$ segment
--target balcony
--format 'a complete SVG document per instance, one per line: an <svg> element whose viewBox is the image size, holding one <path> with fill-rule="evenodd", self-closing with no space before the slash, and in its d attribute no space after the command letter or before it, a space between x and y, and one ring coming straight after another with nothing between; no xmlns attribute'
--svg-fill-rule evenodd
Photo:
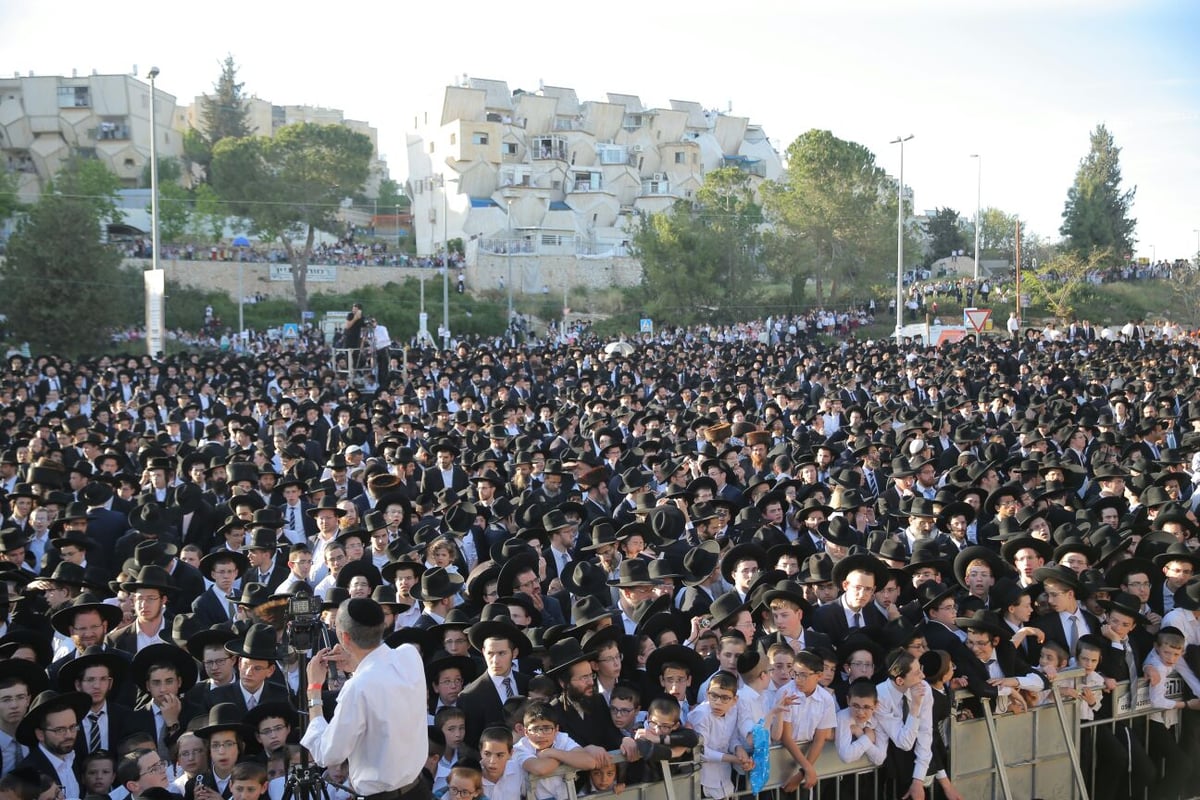
<svg viewBox="0 0 1200 800"><path fill-rule="evenodd" d="M117 141L130 139L130 125L123 119L118 120L110 120L102 121L99 126L90 131L93 139L97 141Z"/></svg>
<svg viewBox="0 0 1200 800"><path fill-rule="evenodd" d="M479 240L478 248L480 252L498 255L523 255L536 253L535 244L532 239L522 238L489 238Z"/></svg>
<svg viewBox="0 0 1200 800"><path fill-rule="evenodd" d="M592 241L576 236L575 243L575 254L582 256L620 257L629 256L629 248L626 241L616 241L600 240Z"/></svg>
<svg viewBox="0 0 1200 800"><path fill-rule="evenodd" d="M507 172L501 172L499 176L499 187L504 188L513 187L534 188L533 180L531 175L527 173Z"/></svg>
<svg viewBox="0 0 1200 800"><path fill-rule="evenodd" d="M596 148L598 162L602 165L607 166L636 165L636 156L626 147L622 145L610 145L601 145Z"/></svg>
<svg viewBox="0 0 1200 800"><path fill-rule="evenodd" d="M595 192L604 191L602 175L600 172L576 172L569 180L567 186L569 192Z"/></svg>
<svg viewBox="0 0 1200 800"><path fill-rule="evenodd" d="M643 196L650 195L660 196L673 194L670 182L663 176L656 175L654 178L642 181L642 186L641 193Z"/></svg>
<svg viewBox="0 0 1200 800"><path fill-rule="evenodd" d="M568 153L566 140L558 136L539 136L531 139L529 143L529 149L532 160L553 160L568 161Z"/></svg>
<svg viewBox="0 0 1200 800"><path fill-rule="evenodd" d="M765 163L759 159L755 159L745 156L737 155L739 156L726 156L724 159L724 165L738 168L742 172L759 177L766 178L766 170Z"/></svg>

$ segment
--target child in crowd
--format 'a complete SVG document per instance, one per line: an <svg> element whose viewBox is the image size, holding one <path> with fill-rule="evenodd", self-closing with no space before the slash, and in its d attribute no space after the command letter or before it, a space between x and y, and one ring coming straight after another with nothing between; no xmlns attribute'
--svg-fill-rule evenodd
<svg viewBox="0 0 1200 800"><path fill-rule="evenodd" d="M107 795L112 790L115 777L115 760L113 754L106 750L100 749L90 753L83 759L81 767L81 790L82 794Z"/></svg>
<svg viewBox="0 0 1200 800"><path fill-rule="evenodd" d="M795 669L795 652L788 644L775 644L768 648L767 655L771 677L771 681L764 693L764 705L769 708L776 704L780 695L788 693L786 689L792 685Z"/></svg>
<svg viewBox="0 0 1200 800"><path fill-rule="evenodd" d="M1177 628L1168 626L1160 629L1156 637L1155 646L1144 662L1145 673L1150 679L1150 701L1156 712L1149 717L1148 751L1155 754L1155 763L1161 767L1155 796L1178 798L1186 787L1195 787L1196 755L1189 736L1185 734L1181 741L1176 740L1176 728L1189 713L1200 709L1200 698L1182 699L1166 697L1169 685L1182 683L1176 667L1183 655L1186 641L1182 632ZM1184 726L1185 730L1195 722L1190 719Z"/></svg>
<svg viewBox="0 0 1200 800"><path fill-rule="evenodd" d="M266 794L268 780L266 766L260 763L251 761L243 761L235 765L232 771L229 785L233 800L258 800Z"/></svg>
<svg viewBox="0 0 1200 800"><path fill-rule="evenodd" d="M434 774L434 790L435 794L446 786L450 771L461 757L474 755L464 744L466 733L466 715L461 709L454 707L442 707L435 715L435 726L441 731L445 741L445 750Z"/></svg>
<svg viewBox="0 0 1200 800"><path fill-rule="evenodd" d="M609 763L603 766L599 766L588 772L588 785L584 794L594 794L608 792L619 794L623 792L625 787L624 782L619 779L620 771L617 764ZM489 795L488 800L493 800Z"/></svg>
<svg viewBox="0 0 1200 800"><path fill-rule="evenodd" d="M561 766L567 766L577 770L590 770L596 767L595 758L567 735L559 730L557 710L546 702L534 701L527 705L523 719L525 734L514 747L513 758L520 769L537 779L530 791L530 797L539 800L567 800L568 792L564 777L551 775Z"/></svg>
<svg viewBox="0 0 1200 800"><path fill-rule="evenodd" d="M805 650L795 655L795 668L794 687L791 693L794 699L784 717L779 740L797 763L798 770L783 786L785 792L794 792L801 786L812 790L819 777L814 766L822 751L825 743L833 734L836 728L836 709L833 694L818 685L824 666L822 658L812 651ZM806 753L799 748L802 742L809 742Z"/></svg>
<svg viewBox="0 0 1200 800"><path fill-rule="evenodd" d="M876 766L881 766L887 757L888 739L886 732L877 726L873 719L878 698L877 689L869 678L859 678L852 682L847 689L847 708L837 712L835 742L838 754L843 762L852 763L864 757Z"/></svg>
<svg viewBox="0 0 1200 800"><path fill-rule="evenodd" d="M480 757L483 785L483 794L490 800L520 800L522 789L522 774L517 764L512 760L513 738L511 731L503 727L493 726L484 730L480 737Z"/></svg>
<svg viewBox="0 0 1200 800"><path fill-rule="evenodd" d="M1066 669L1069 663L1069 654L1063 645L1051 639L1047 639L1043 644L1038 663L1034 671L1044 675L1048 680L1053 681L1059 671ZM1036 692L1023 691L1027 704L1030 708L1052 702L1053 692L1050 687Z"/></svg>
<svg viewBox="0 0 1200 800"><path fill-rule="evenodd" d="M478 762L473 759L460 759L459 763L451 770L447 780L447 787L441 794L434 796L448 800L477 800L483 796L483 776Z"/></svg>
<svg viewBox="0 0 1200 800"><path fill-rule="evenodd" d="M758 723L762 722L771 740L777 740L781 734L783 718L788 705L794 701L791 694L784 694L774 706L766 706L767 690L771 683L771 672L765 655L756 650L745 653L737 661L742 684L738 692L737 710L738 730L748 751L752 753L755 747L752 732Z"/></svg>
<svg viewBox="0 0 1200 800"><path fill-rule="evenodd" d="M691 720L693 729L703 740L701 783L703 795L710 798L727 798L735 792L730 764L736 764L743 770L747 771L753 768L753 761L742 744L743 738L739 733L736 709L738 685L738 677L721 669L710 678L705 699L693 711Z"/></svg>

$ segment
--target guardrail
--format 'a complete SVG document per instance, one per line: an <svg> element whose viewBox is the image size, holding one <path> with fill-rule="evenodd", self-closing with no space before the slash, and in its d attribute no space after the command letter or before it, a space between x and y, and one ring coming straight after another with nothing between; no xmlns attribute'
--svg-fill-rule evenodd
<svg viewBox="0 0 1200 800"><path fill-rule="evenodd" d="M1088 731L1134 729L1144 746L1147 740L1143 731L1155 709L1150 706L1148 680L1119 683L1110 695L1114 718L1081 722L1079 702L1060 693L1083 675L1082 670L1061 671L1052 683L1050 701L1020 713L993 714L988 703L983 703L984 715L960 721L952 713L948 731L950 758L948 776L962 796L971 800L1023 800L1036 797L1045 800L1088 800L1095 795L1096 735ZM841 761L830 741L815 764L820 780L810 796L863 799L883 797L884 772L865 759L850 764ZM699 797L699 749L695 759L682 765L691 769L685 774L669 774L666 761L654 768L663 770L664 780L627 785L619 795L611 791L589 794L588 798L631 800L680 800ZM770 774L763 792L780 789L795 772L795 761L780 744L770 749ZM569 800L576 800L575 770L563 767L552 775L565 777ZM1183 697L1181 683L1167 687L1168 697ZM956 704L973 698L971 693L961 689L955 695ZM1200 797L1199 787L1185 787L1185 796ZM537 798L532 777L527 783L528 798ZM742 784L735 797L744 798L753 794ZM611 754L614 764L626 763L619 751ZM778 796L798 799L807 796L802 789L793 795ZM1182 725L1175 725L1174 733L1178 738ZM1151 800L1152 794L1146 793L1143 800Z"/></svg>

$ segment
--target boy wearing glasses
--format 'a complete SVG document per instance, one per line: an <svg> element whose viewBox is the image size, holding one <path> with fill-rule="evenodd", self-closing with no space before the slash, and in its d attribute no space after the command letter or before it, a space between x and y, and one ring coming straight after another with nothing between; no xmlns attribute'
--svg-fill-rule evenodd
<svg viewBox="0 0 1200 800"><path fill-rule="evenodd" d="M877 689L868 676L852 681L847 689L847 707L836 714L837 724L835 738L836 749L842 761L852 763L865 756L875 767L882 765L887 755L889 739L886 732L875 723L874 718L878 696Z"/></svg>
<svg viewBox="0 0 1200 800"><path fill-rule="evenodd" d="M714 674L708 683L706 699L694 709L691 718L692 728L704 743L701 755L701 784L703 795L710 798L725 798L734 794L735 790L732 780L731 764L737 764L744 772L752 769L755 763L742 745L743 740L737 725L736 704L739 679L731 673L721 670Z"/></svg>
<svg viewBox="0 0 1200 800"><path fill-rule="evenodd" d="M589 771L596 767L596 759L592 754L584 750L566 734L559 732L557 710L547 702L529 702L523 717L525 735L514 746L513 759L521 770L538 779L531 790L531 796L537 800L566 800L568 792L564 779L560 776L547 777L564 765L577 770Z"/></svg>
<svg viewBox="0 0 1200 800"><path fill-rule="evenodd" d="M125 755L121 760L116 773L117 782L132 796L140 795L148 787L168 788L167 765L155 750L147 748L139 748Z"/></svg>
<svg viewBox="0 0 1200 800"><path fill-rule="evenodd" d="M814 766L822 751L825 743L832 735L836 727L836 709L833 695L820 687L819 682L824 670L823 658L811 651L805 650L796 655L793 700L783 720L780 742L792 756L799 769L784 785L784 792L793 792L802 786L811 790L817 783L818 775ZM802 752L800 742L810 742L806 752Z"/></svg>

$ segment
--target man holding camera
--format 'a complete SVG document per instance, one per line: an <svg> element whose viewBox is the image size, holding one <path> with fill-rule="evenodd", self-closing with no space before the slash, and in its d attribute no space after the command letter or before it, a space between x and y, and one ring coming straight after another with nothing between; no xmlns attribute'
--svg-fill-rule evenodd
<svg viewBox="0 0 1200 800"><path fill-rule="evenodd" d="M425 673L419 650L407 643L393 650L381 645L386 623L381 605L365 597L343 601L336 614L337 645L319 650L308 664L309 725L300 744L309 749L317 765L332 766L348 759L348 782L354 791L369 800L431 800L431 792L420 776L426 757L425 748L395 746L426 726L426 700ZM324 720L321 692L331 663L352 676L341 689L331 721Z"/></svg>

